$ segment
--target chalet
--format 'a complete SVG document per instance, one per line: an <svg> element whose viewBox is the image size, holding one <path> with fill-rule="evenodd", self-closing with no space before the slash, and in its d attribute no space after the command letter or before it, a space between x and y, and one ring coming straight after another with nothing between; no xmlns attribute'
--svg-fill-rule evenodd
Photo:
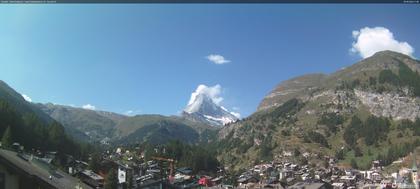
<svg viewBox="0 0 420 189"><path fill-rule="evenodd" d="M191 175L192 173L192 169L187 167L183 167L176 169L176 172L184 175Z"/></svg>
<svg viewBox="0 0 420 189"><path fill-rule="evenodd" d="M90 186L95 187L93 188L103 187L104 185L104 178L101 176L97 174L90 170L84 170L79 173L79 176L82 181Z"/></svg>
<svg viewBox="0 0 420 189"><path fill-rule="evenodd" d="M371 175L371 180L376 181L374 182L379 183L382 179L382 175L378 172L373 172Z"/></svg>
<svg viewBox="0 0 420 189"><path fill-rule="evenodd" d="M370 169L381 169L381 165L379 160L374 160L376 161L372 161L372 168Z"/></svg>
<svg viewBox="0 0 420 189"><path fill-rule="evenodd" d="M259 179L253 176L244 176L240 178L237 181L241 187L241 185L246 185L250 183L254 184L259 182Z"/></svg>
<svg viewBox="0 0 420 189"><path fill-rule="evenodd" d="M221 184L222 180L224 177L222 176L218 176L220 177L216 177L211 180L214 184Z"/></svg>
<svg viewBox="0 0 420 189"><path fill-rule="evenodd" d="M239 179L238 180L238 184L239 182L238 188L255 188L255 186L259 183L259 179L255 177L251 176L252 177L247 177Z"/></svg>
<svg viewBox="0 0 420 189"><path fill-rule="evenodd" d="M305 173L301 175L301 179L304 181L312 178L309 173Z"/></svg>
<svg viewBox="0 0 420 189"><path fill-rule="evenodd" d="M317 182L309 183L303 182L299 182L287 188L292 189L328 189L333 187L329 184L322 182Z"/></svg>
<svg viewBox="0 0 420 189"><path fill-rule="evenodd" d="M290 151L283 151L283 156L286 157L291 157L292 156L292 152Z"/></svg>
<svg viewBox="0 0 420 189"><path fill-rule="evenodd" d="M17 153L9 150L0 149L0 188L15 189L37 188L50 189L73 189L77 187L83 189L90 189L92 188L82 183L77 179L59 170L55 170L43 163L39 158L24 154Z"/></svg>
<svg viewBox="0 0 420 189"><path fill-rule="evenodd" d="M346 184L344 183L336 182L338 183L332 183L333 188L336 189L342 189L346 188Z"/></svg>
<svg viewBox="0 0 420 189"><path fill-rule="evenodd" d="M77 160L75 160L72 165L73 167L72 173L69 174L75 174L79 173L79 172L84 170L88 167L88 163L83 161Z"/></svg>
<svg viewBox="0 0 420 189"><path fill-rule="evenodd" d="M346 183L347 185L351 185L356 183L356 176L355 176L343 175L345 176L340 176L339 181L343 183Z"/></svg>

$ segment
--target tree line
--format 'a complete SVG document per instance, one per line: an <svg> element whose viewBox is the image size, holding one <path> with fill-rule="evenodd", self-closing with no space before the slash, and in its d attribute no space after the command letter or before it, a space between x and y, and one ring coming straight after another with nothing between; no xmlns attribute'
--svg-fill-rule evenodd
<svg viewBox="0 0 420 189"><path fill-rule="evenodd" d="M356 116L352 116L350 123L344 131L343 137L346 143L352 148L356 147L357 141L358 139L362 138L366 145L370 145L377 144L381 141L386 139L391 125L389 119L380 117L376 117L371 115L364 121L360 120L360 118Z"/></svg>
<svg viewBox="0 0 420 189"><path fill-rule="evenodd" d="M387 83L394 86L401 87L408 87L412 90L413 95L419 97L420 95L420 76L418 72L411 69L405 64L403 63L399 63L399 66L398 75L390 70L383 70L379 73L378 82L382 84Z"/></svg>
<svg viewBox="0 0 420 189"><path fill-rule="evenodd" d="M150 159L153 157L160 157L169 158L175 160L177 167L190 167L196 173L203 171L206 172L216 172L220 164L216 157L216 152L205 146L197 145L193 145L182 142L178 140L172 140L167 143L163 145L158 145L146 144L144 148L145 148L145 158Z"/></svg>
<svg viewBox="0 0 420 189"><path fill-rule="evenodd" d="M72 155L78 158L87 157L89 153L92 149L89 145L76 143L70 137L66 135L64 127L59 123L55 121L48 123L39 119L36 115L31 113L23 115L19 113L6 101L0 99L0 136L2 136L2 148L11 149L14 142L16 142L23 146L25 151L33 152L38 151L44 152L47 151L57 151L59 156L59 164L65 162L65 155Z"/></svg>

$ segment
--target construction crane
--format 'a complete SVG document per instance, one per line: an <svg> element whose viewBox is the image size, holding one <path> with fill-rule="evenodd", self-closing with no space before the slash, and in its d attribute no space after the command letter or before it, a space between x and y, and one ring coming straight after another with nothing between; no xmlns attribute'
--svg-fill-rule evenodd
<svg viewBox="0 0 420 189"><path fill-rule="evenodd" d="M174 165L176 162L174 159L161 157L157 157L153 156L155 157L151 157L151 159L158 160L158 161L162 161L169 162L169 170L170 168L169 176L168 178L171 183L172 183L174 176Z"/></svg>

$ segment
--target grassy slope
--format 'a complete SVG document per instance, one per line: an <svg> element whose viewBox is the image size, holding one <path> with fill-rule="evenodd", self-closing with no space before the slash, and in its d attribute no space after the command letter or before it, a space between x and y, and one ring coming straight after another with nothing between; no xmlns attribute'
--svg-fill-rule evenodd
<svg viewBox="0 0 420 189"><path fill-rule="evenodd" d="M327 98L321 98L308 102L293 116L295 120L291 123L283 120L278 121L274 121L269 118L263 121L257 119L262 114L268 115L276 108L273 108L256 113L245 120L240 122L233 126L237 136L220 140L220 144L219 159L231 166L237 170L248 166L260 159L259 154L261 150L261 146L253 143L251 147L244 152L239 151L241 145L229 145L232 144L242 144L254 139L262 136L271 137L272 149L273 157L280 155L283 150L291 151L297 149L302 152L309 152L332 156L342 147L346 145L343 139L343 133L344 129L349 123L350 117L356 115L364 120L370 115L369 111L364 105L360 105L350 113L343 113L345 121L342 125L338 125L339 131L335 134L327 135L326 126L318 124L321 115L327 108L319 106L322 104L327 104L332 100ZM358 63L330 75L322 83L315 92L330 90L334 90L344 82L350 82L356 79L360 80L363 85L358 87L364 87L370 77L377 78L380 71L384 69L390 69L397 73L398 71L398 63L403 62L416 70L419 66L418 61L409 59L407 56L391 52L380 52L375 56L364 60ZM361 167L368 167L371 161L377 157L378 153L386 154L390 144L401 144L405 142L411 142L419 138L418 136L413 136L411 131L401 131L398 127L398 121L392 121L391 130L387 136L387 140L380 142L378 146L366 146L363 141L358 141L358 145L364 155L361 157L354 156L354 151L350 150L345 155L345 159L341 162L344 164L349 164L350 160L355 158ZM302 136L309 131L316 131L323 134L332 148L326 148L316 143L305 143ZM280 100L280 104L294 97L303 98L306 96L311 96L310 91L306 90L306 94L302 93L294 95L287 95ZM283 136L282 130L289 130L292 136ZM404 138L398 137L400 132L404 132ZM307 114L308 109L314 111L314 114ZM274 130L265 130L270 127L274 127ZM256 129L248 129L249 125ZM387 88L392 90L395 88Z"/></svg>

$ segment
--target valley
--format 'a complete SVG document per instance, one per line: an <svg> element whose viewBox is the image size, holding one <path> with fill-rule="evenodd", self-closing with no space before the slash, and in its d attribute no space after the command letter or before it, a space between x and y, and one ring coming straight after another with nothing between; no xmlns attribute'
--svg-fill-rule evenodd
<svg viewBox="0 0 420 189"><path fill-rule="evenodd" d="M19 93L2 81L0 87L0 133L3 149L17 152L25 157L35 157L43 161L54 154L47 163L80 179L90 186L116 186L114 176L124 173L119 183L128 188L142 188L163 185L168 188L181 188L188 185L192 188L206 185L219 185L244 187L263 183L277 187L291 187L315 180L308 185L360 187L376 184L388 185L394 183L389 180L395 172L405 170L404 179L412 180L409 174L416 174L410 166L417 165L417 148L420 144L420 62L412 57L392 51L381 51L357 63L330 74L310 74L283 81L262 99L256 111L247 117L241 118L221 105L205 93L193 93L189 102L179 115L167 116L155 114L128 115L55 104L27 102ZM411 182L398 181L403 185Z"/></svg>

